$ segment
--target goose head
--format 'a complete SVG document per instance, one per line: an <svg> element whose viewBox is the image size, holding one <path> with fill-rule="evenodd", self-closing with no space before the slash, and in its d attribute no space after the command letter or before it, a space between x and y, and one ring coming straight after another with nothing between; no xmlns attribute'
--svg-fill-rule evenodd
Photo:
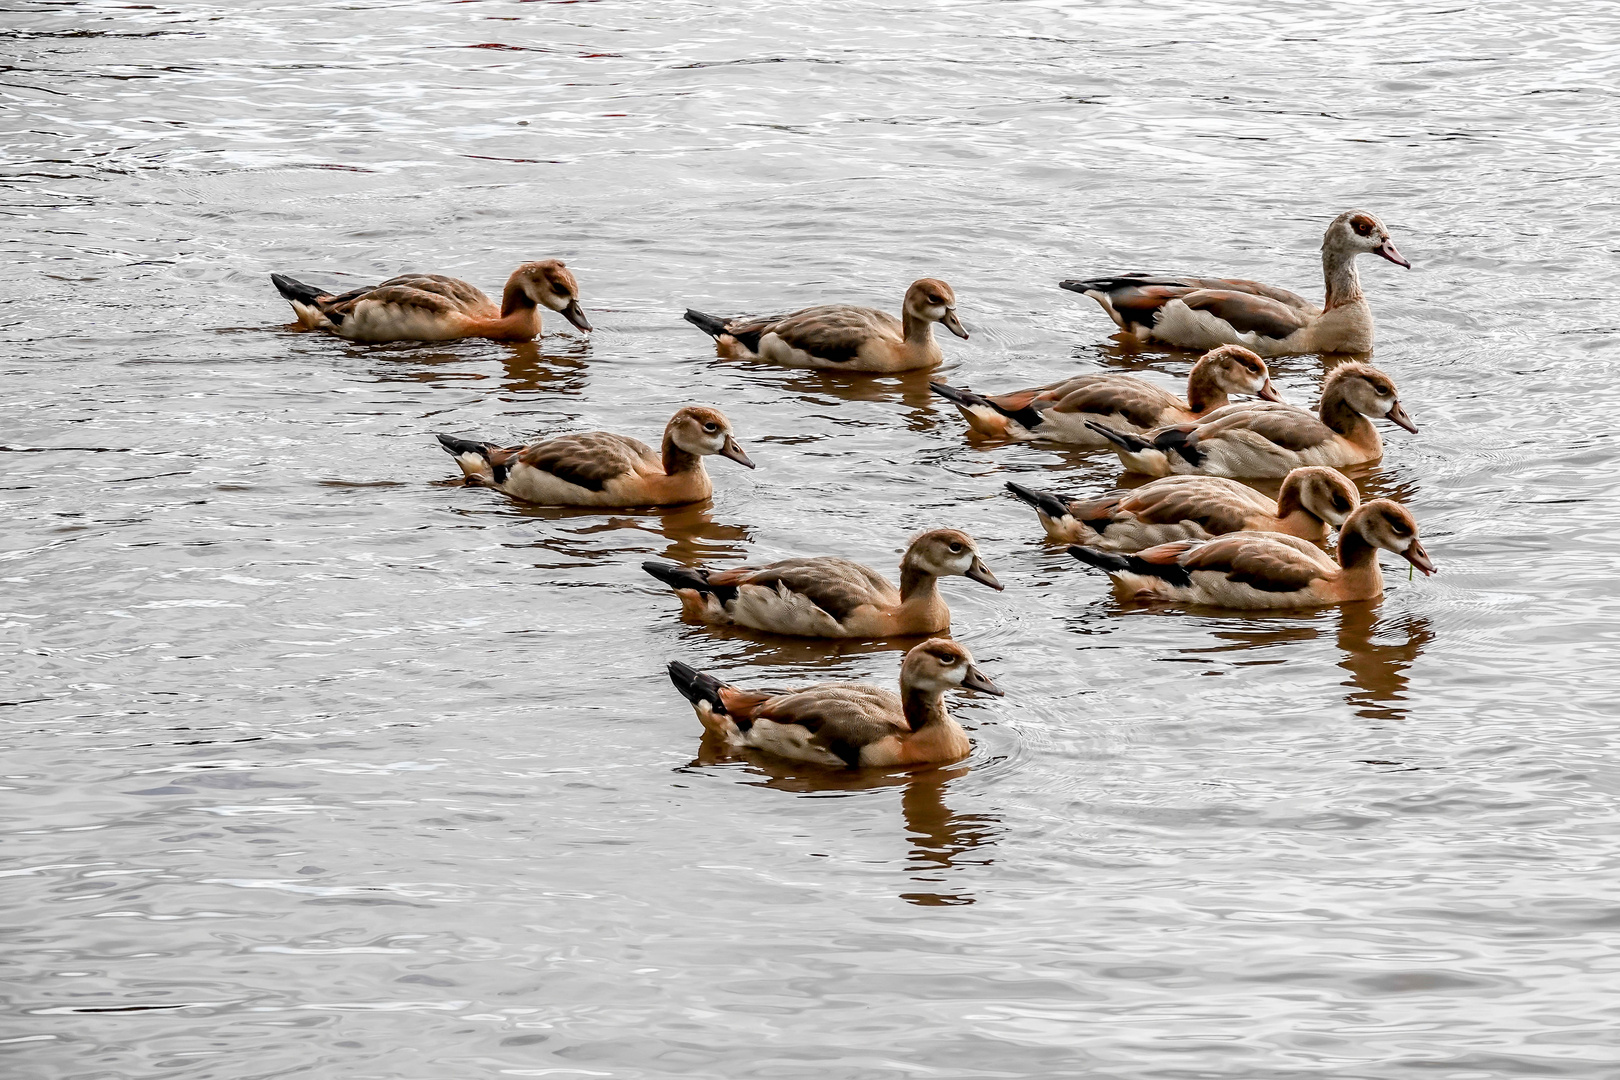
<svg viewBox="0 0 1620 1080"><path fill-rule="evenodd" d="M559 313L580 331L588 332L593 329L578 302L579 289L575 277L562 261L552 259L525 263L514 272L513 279L528 298L537 304Z"/></svg>
<svg viewBox="0 0 1620 1080"><path fill-rule="evenodd" d="M1282 398L1271 383L1268 367L1263 359L1251 350L1239 345L1223 345L1204 354L1195 365L1189 379L1205 377L1227 394L1249 394L1268 401L1281 402Z"/></svg>
<svg viewBox="0 0 1620 1080"><path fill-rule="evenodd" d="M700 406L689 406L678 411L672 418L666 428L666 436L680 449L697 456L719 455L729 458L750 469L756 467L734 438L729 420L717 409Z"/></svg>
<svg viewBox="0 0 1620 1080"><path fill-rule="evenodd" d="M962 326L955 312L956 300L953 289L945 282L934 278L923 278L916 281L909 287L904 300L905 311L924 321L941 323L952 333L965 340L970 336Z"/></svg>
<svg viewBox="0 0 1620 1080"><path fill-rule="evenodd" d="M912 540L901 562L902 569L918 571L937 577L962 575L1001 592L1003 587L982 560L975 541L967 533L954 529L938 529L920 534Z"/></svg>
<svg viewBox="0 0 1620 1080"><path fill-rule="evenodd" d="M1375 254L1393 263L1409 269L1411 265L1394 246L1387 228L1373 215L1364 211L1352 210L1339 215L1328 227L1323 240L1323 250L1352 257L1364 253Z"/></svg>
<svg viewBox="0 0 1620 1080"><path fill-rule="evenodd" d="M970 650L960 644L946 639L934 638L916 646L907 653L901 669L901 683L903 691L920 691L927 694L940 694L950 689L960 688L1000 696L1005 694L975 665Z"/></svg>
<svg viewBox="0 0 1620 1080"><path fill-rule="evenodd" d="M1401 405L1393 379L1367 364L1352 363L1340 366L1329 377L1323 389L1323 403L1336 396L1361 415L1373 418L1386 418L1414 434L1418 428Z"/></svg>
<svg viewBox="0 0 1620 1080"><path fill-rule="evenodd" d="M1396 553L1426 575L1434 574L1436 568L1420 541L1416 521L1405 507L1389 499L1377 499L1364 504L1345 521L1341 538L1342 547L1344 534L1356 533L1371 546Z"/></svg>
<svg viewBox="0 0 1620 1080"><path fill-rule="evenodd" d="M1338 470L1322 466L1308 466L1295 469L1284 479L1278 498L1279 516L1286 516L1295 506L1300 507L1332 526L1342 526L1359 505L1359 494L1354 484Z"/></svg>

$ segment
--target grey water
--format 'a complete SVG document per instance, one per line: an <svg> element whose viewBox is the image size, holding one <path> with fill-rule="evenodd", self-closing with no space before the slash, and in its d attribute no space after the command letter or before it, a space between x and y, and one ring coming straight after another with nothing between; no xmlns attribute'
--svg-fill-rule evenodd
<svg viewBox="0 0 1620 1080"><path fill-rule="evenodd" d="M0 1073L25 1079L430 1080L453 1077L1034 1077L1439 1080L1620 1076L1620 776L1615 737L1619 601L1620 10L1600 3L874 2L68 2L4 0L0 228ZM1003 481L1101 495L1121 480L1112 456L974 439L921 375L851 380L720 360L681 309L742 313L845 300L893 309L916 276L949 280L972 339L943 338L950 381L994 392L1092 370L1130 370L1175 387L1194 357L1120 342L1097 305L1055 287L1062 277L1135 269L1241 275L1319 295L1321 229L1349 207L1379 214L1414 269L1361 260L1380 338L1371 360L1395 379L1420 433L1386 429L1386 457L1358 482L1411 506L1440 574L1411 581L1391 558L1382 602L1261 617L1124 604L1043 535ZM676 657L745 685L895 676L902 644L801 642L694 627L639 565L840 553L891 570L911 533L944 524L972 532L1006 592L947 581L955 633L1009 696L953 701L976 751L951 768L852 777L716 755L662 671ZM759 470L715 463L713 501L658 513L544 511L460 485L434 431L509 441L597 427L653 439L685 403L725 409ZM551 319L537 343L359 346L293 330L269 272L352 286L410 269L456 274L495 292L518 262L556 256L575 270L594 335ZM1312 355L1273 363L1279 390L1309 404L1328 362Z"/></svg>

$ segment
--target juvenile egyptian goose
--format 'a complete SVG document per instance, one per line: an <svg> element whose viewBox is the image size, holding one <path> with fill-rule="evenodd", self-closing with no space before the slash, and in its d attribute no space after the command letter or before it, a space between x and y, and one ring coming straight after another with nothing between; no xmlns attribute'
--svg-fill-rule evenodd
<svg viewBox="0 0 1620 1080"><path fill-rule="evenodd" d="M784 758L834 767L884 767L957 761L971 752L969 736L944 708L943 693L955 687L1003 697L1003 692L975 666L968 648L947 639L931 639L910 650L902 663L899 693L860 683L824 683L789 691L751 691L738 689L675 660L667 667L674 686L690 701L703 727L732 749L752 748Z"/></svg>
<svg viewBox="0 0 1620 1080"><path fill-rule="evenodd" d="M1188 376L1186 401L1142 378L1124 373L1095 373L1076 376L1047 386L1000 395L982 395L939 382L930 382L931 390L955 404L972 429L990 436L1022 440L1049 439L1086 448L1105 448L1110 442L1086 425L1086 420L1102 420L1119 429L1136 432L1196 419L1229 403L1228 394L1254 394L1267 401L1280 402L1263 359L1245 347L1228 345L1213 349L1200 358Z"/></svg>
<svg viewBox="0 0 1620 1080"><path fill-rule="evenodd" d="M467 483L491 487L513 497L542 505L625 507L680 505L709 498L713 486L701 458L718 454L752 469L754 465L733 437L730 423L718 409L691 405L676 412L666 427L660 452L633 438L604 432L587 432L506 448L440 434L436 438L461 467Z"/></svg>
<svg viewBox="0 0 1620 1080"><path fill-rule="evenodd" d="M499 308L482 291L462 280L434 274L407 274L335 295L278 273L270 275L275 287L291 304L300 322L307 328L323 330L358 342L443 341L473 337L518 341L531 340L541 333L540 305L558 312L582 332L593 329L578 303L578 285L573 275L560 260L545 260L521 264L508 279Z"/></svg>
<svg viewBox="0 0 1620 1080"><path fill-rule="evenodd" d="M746 566L720 571L655 562L643 562L643 570L676 590L685 616L713 624L734 624L778 634L827 638L879 638L938 633L950 627L950 610L937 589L938 577L962 575L999 591L1003 588L983 562L973 538L955 529L938 529L915 536L901 560L901 583L898 589L881 574L857 562L837 557L794 558L759 566Z"/></svg>
<svg viewBox="0 0 1620 1080"><path fill-rule="evenodd" d="M1070 501L1008 481L1007 490L1035 508L1049 539L1108 551L1131 552L1177 540L1200 540L1231 533L1257 531L1283 533L1317 544L1326 542L1328 525L1340 526L1359 504L1358 490L1342 473L1324 466L1295 468L1283 481L1277 501L1239 482L1222 477L1189 475L1164 477L1113 498L1088 502Z"/></svg>
<svg viewBox="0 0 1620 1080"><path fill-rule="evenodd" d="M1337 560L1303 539L1274 533L1237 533L1206 541L1182 541L1155 546L1132 555L1073 545L1068 550L1078 560L1109 573L1122 596L1243 609L1266 609L1308 607L1377 598L1384 590L1377 549L1396 552L1427 576L1436 570L1419 539L1416 522L1406 508L1385 498L1366 502L1346 520L1340 532Z"/></svg>
<svg viewBox="0 0 1620 1080"><path fill-rule="evenodd" d="M1253 478L1282 477L1302 465L1350 466L1378 460L1384 454L1380 435L1368 417L1383 417L1414 433L1418 429L1401 405L1392 379L1368 364L1349 363L1335 369L1325 382L1317 415L1295 406L1273 403L1242 403L1219 409L1194 422L1160 428L1140 435L1117 430L1094 420L1087 423L1111 443L1128 470L1150 475L1189 474Z"/></svg>
<svg viewBox="0 0 1620 1080"><path fill-rule="evenodd" d="M687 309L685 319L715 338L718 356L742 359L758 359L787 366L846 371L884 373L936 367L944 357L933 335L933 324L941 323L960 339L969 338L956 315L954 290L941 279L926 278L915 281L904 296L902 320L878 310L846 305L822 305L779 316L722 318Z"/></svg>
<svg viewBox="0 0 1620 1080"><path fill-rule="evenodd" d="M1115 277L1062 281L1059 287L1095 298L1120 329L1143 341L1154 340L1182 348L1205 349L1222 344L1239 343L1266 357L1310 353L1367 353L1375 344L1372 313L1360 285L1354 259L1362 253L1372 253L1408 269L1411 265L1396 249L1385 226L1370 213L1349 210L1332 220L1321 243L1326 302L1320 307L1293 292L1247 280L1131 273Z"/></svg>

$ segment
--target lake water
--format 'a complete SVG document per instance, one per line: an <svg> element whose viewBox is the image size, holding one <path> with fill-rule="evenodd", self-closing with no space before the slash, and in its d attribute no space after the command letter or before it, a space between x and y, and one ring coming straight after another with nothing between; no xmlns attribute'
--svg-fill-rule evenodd
<svg viewBox="0 0 1620 1080"><path fill-rule="evenodd" d="M1619 618L1620 8L1594 4L933 3L85 3L8 0L4 13L3 509L0 1070L16 1078L395 1080L502 1077L1033 1077L1435 1080L1620 1076L1620 769L1614 752ZM1055 288L1061 277L1133 269L1238 274L1319 295L1321 229L1348 207L1380 214L1414 269L1361 260L1380 335L1374 361L1396 379L1419 435L1386 428L1387 458L1360 483L1411 505L1440 575L1413 581L1390 556L1383 602L1273 617L1126 606L1053 544L1003 481L1100 494L1120 479L1113 456L974 441L922 376L847 381L720 360L680 310L746 312L846 300L894 309L913 277L950 280L972 340L944 339L949 380L993 392L1091 370L1134 370L1176 386L1192 356L1122 348L1096 304ZM843 553L892 570L909 534L941 524L971 531L1007 591L947 581L956 633L1009 696L954 701L977 746L959 767L853 778L715 757L662 669L678 657L743 684L895 676L901 643L797 643L692 627L638 563ZM713 503L653 514L542 511L458 483L434 431L509 440L600 427L654 439L678 405L724 408L759 470L715 462ZM292 331L269 271L352 285L411 269L453 273L497 291L517 262L550 256L575 269L596 334L583 339L554 316L536 345L360 346ZM1304 356L1272 365L1289 400L1311 402L1325 362Z"/></svg>

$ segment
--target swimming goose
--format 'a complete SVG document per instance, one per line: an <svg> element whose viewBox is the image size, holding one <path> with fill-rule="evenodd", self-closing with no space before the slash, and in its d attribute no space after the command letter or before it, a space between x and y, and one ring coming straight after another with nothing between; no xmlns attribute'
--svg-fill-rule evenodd
<svg viewBox="0 0 1620 1080"><path fill-rule="evenodd" d="M1374 346L1374 325L1371 311L1360 285L1354 259L1369 252L1408 269L1411 265L1396 249L1385 226L1370 213L1349 210L1332 220L1321 243L1326 302L1320 307L1294 293L1248 280L1173 276L1132 273L1114 277L1060 282L1062 288L1095 298L1120 328L1142 341L1155 340L1183 348L1204 349L1221 344L1240 343L1265 356L1334 352L1366 353Z"/></svg>
<svg viewBox="0 0 1620 1080"><path fill-rule="evenodd" d="M944 708L943 693L955 687L1004 697L1003 692L975 666L968 648L947 639L931 639L908 651L901 666L899 693L860 683L824 683L787 691L751 691L738 689L675 660L667 667L674 686L690 701L703 727L732 749L753 748L780 757L834 767L888 767L960 760L972 750L968 735Z"/></svg>
<svg viewBox="0 0 1620 1080"><path fill-rule="evenodd" d="M1003 588L981 559L974 539L955 529L937 529L913 538L901 561L901 583L898 589L879 573L857 562L837 557L799 558L720 571L655 562L643 562L643 570L676 590L685 616L714 624L734 624L785 635L833 638L853 637L878 638L938 633L950 627L950 610L936 587L939 576L962 575L999 591Z"/></svg>
<svg viewBox="0 0 1620 1080"><path fill-rule="evenodd" d="M956 299L950 286L937 278L915 280L904 296L902 320L882 311L846 305L821 305L780 316L722 318L687 309L684 318L716 339L717 353L723 357L763 360L787 366L862 372L891 372L936 367L944 357L932 334L936 321L964 340L969 336L955 314Z"/></svg>
<svg viewBox="0 0 1620 1080"><path fill-rule="evenodd" d="M1022 440L1044 438L1084 447L1101 448L1110 445L1105 438L1085 425L1088 419L1102 420L1121 430L1138 432L1195 419L1229 403L1228 393L1253 394L1273 403L1282 401L1272 385L1265 361L1245 347L1227 345L1212 350L1199 359L1188 376L1186 401L1140 377L1119 373L1093 373L1080 375L1043 387L994 396L980 394L934 381L929 388L956 405L972 429L987 435Z"/></svg>
<svg viewBox="0 0 1620 1080"><path fill-rule="evenodd" d="M1198 540L1231 533L1261 531L1288 534L1316 544L1326 541L1328 525L1340 526L1359 504L1358 490L1342 473L1319 465L1295 469L1283 480L1277 501L1235 480L1213 476L1184 475L1164 477L1113 498L1088 502L1070 501L1011 482L1005 485L1014 495L1034 507L1049 538L1107 551L1130 552L1177 540Z"/></svg>
<svg viewBox="0 0 1620 1080"><path fill-rule="evenodd" d="M363 286L336 295L280 274L271 274L272 281L306 328L324 330L351 340L371 343L415 340L442 341L473 337L520 341L530 340L541 333L540 305L558 312L582 332L593 329L579 305L577 283L572 273L559 260L545 260L521 264L508 279L499 308L482 291L462 280L435 274L409 274L395 277L374 286Z"/></svg>
<svg viewBox="0 0 1620 1080"><path fill-rule="evenodd" d="M1231 404L1190 423L1164 427L1138 435L1118 430L1094 420L1087 423L1111 443L1128 470L1158 476L1174 473L1256 478L1284 476L1303 465L1350 466L1378 460L1384 454L1380 434L1367 417L1383 417L1414 433L1418 429L1399 402L1395 385L1388 376L1367 364L1349 363L1336 368L1325 382L1317 416L1298 407L1274 403Z"/></svg>
<svg viewBox="0 0 1620 1080"><path fill-rule="evenodd" d="M709 498L712 485L701 458L718 453L751 469L755 466L735 440L728 419L715 408L692 406L679 410L667 424L660 452L633 438L604 432L587 432L506 448L440 434L438 440L463 469L467 483L491 487L516 498L543 505L626 507L679 505Z"/></svg>
<svg viewBox="0 0 1620 1080"><path fill-rule="evenodd" d="M1380 498L1364 504L1346 520L1340 532L1337 560L1303 539L1274 533L1237 533L1206 541L1183 541L1159 545L1134 554L1122 554L1076 545L1068 549L1076 559L1109 573L1122 595L1241 609L1262 609L1306 607L1377 598L1384 590L1376 550L1394 551L1427 576L1436 570L1418 537L1418 528L1411 514L1398 503Z"/></svg>

